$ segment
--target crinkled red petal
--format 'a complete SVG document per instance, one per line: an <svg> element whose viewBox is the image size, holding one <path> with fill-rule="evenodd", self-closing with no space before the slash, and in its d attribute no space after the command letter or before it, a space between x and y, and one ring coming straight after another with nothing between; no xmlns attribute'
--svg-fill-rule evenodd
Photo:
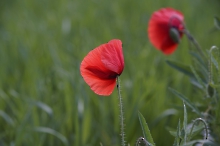
<svg viewBox="0 0 220 146"><path fill-rule="evenodd" d="M118 74L119 75L121 74L124 68L124 60L122 48L122 42L119 40L115 39L113 40L112 40L106 44L106 45L103 49L103 54L102 52L101 60L105 66L105 67L114 72Z"/></svg>
<svg viewBox="0 0 220 146"><path fill-rule="evenodd" d="M112 42L110 41L109 43L101 45L88 53L88 54L83 60L80 67L81 74L85 81L96 94L106 96L110 95L113 91L116 84L116 77L122 73L124 66L124 62L122 50L122 46L120 49L120 40L115 40Z"/></svg>

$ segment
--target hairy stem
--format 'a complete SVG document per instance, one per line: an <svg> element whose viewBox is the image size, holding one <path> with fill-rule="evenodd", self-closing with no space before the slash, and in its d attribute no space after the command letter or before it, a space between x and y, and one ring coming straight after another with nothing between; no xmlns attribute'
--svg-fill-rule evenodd
<svg viewBox="0 0 220 146"><path fill-rule="evenodd" d="M121 132L121 145L124 146L126 145L125 142L126 144L125 140L124 125L124 119L123 110L123 106L122 99L120 91L120 83L119 76L117 76L117 86L118 94L119 104L120 114L120 118Z"/></svg>
<svg viewBox="0 0 220 146"><path fill-rule="evenodd" d="M204 124L205 130L205 140L209 139L208 138L208 128L207 124L205 120L201 118L197 118L193 123L193 125L190 132L188 140L190 140L192 133L194 127L196 123L200 121Z"/></svg>
<svg viewBox="0 0 220 146"><path fill-rule="evenodd" d="M187 29L184 29L183 32L187 37L189 41L190 40L192 42L202 57L204 57L205 60L207 60L207 59L199 44L196 40L190 33Z"/></svg>
<svg viewBox="0 0 220 146"><path fill-rule="evenodd" d="M219 48L215 46L212 46L209 51L209 83L212 83L212 59L213 55L212 54L213 50L217 50L219 54ZM218 55L218 57L219 57L219 56ZM218 67L217 68L218 70Z"/></svg>

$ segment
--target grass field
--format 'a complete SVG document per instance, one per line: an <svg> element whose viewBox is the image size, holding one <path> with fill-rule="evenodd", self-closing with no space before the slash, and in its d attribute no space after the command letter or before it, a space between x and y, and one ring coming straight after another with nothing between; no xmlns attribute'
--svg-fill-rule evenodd
<svg viewBox="0 0 220 146"><path fill-rule="evenodd" d="M213 17L220 16L220 1L188 0L182 1L168 0L164 1L154 0L147 1L143 0L132 1L132 0L113 1L92 0L88 1L84 0L59 0L55 1L49 0L0 0L0 7L0 131L0 145L21 146L96 146L102 144L106 146L120 145L120 132L118 102L116 89L110 97L102 97L93 93L81 77L79 70L81 61L88 52L98 46L114 38L122 39L125 62L125 68L120 78L124 105L126 131L126 140L132 146L142 134L141 128L138 118L138 110L143 114L148 124L155 142L159 146L171 146L175 138L169 134L167 128L176 128L179 119L183 118L182 101L175 98L168 90L168 86L176 89L193 100L201 97L195 97L194 90L187 77L171 68L166 64L165 60L170 59L179 61L189 65L192 61L188 52L192 47L184 36L174 55L165 56L150 44L146 31L149 19L153 12L163 7L172 7L179 10L184 14L186 26L198 41L204 50L209 48L213 45L220 47L220 31L211 32L214 26ZM194 113L188 111L189 117L195 117ZM167 115L162 114L165 110L169 110Z"/></svg>

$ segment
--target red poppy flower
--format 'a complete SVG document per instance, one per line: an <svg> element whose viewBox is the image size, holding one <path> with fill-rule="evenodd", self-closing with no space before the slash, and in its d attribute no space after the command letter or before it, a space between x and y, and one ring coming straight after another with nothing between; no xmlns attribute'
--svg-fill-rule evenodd
<svg viewBox="0 0 220 146"><path fill-rule="evenodd" d="M120 75L122 72L124 68L124 60L122 48L122 44L121 40L115 39L114 39L105 44L103 44L99 46L93 50L88 53L88 54L83 60L80 67L81 74L85 81L96 94L106 96L110 95L113 91L116 84L116 77Z"/></svg>
<svg viewBox="0 0 220 146"><path fill-rule="evenodd" d="M177 47L179 40L182 38L184 26L183 21L184 18L181 12L178 11L171 8L163 8L153 13L150 19L148 29L148 34L150 41L156 48L160 50L165 54L170 54L174 52Z"/></svg>

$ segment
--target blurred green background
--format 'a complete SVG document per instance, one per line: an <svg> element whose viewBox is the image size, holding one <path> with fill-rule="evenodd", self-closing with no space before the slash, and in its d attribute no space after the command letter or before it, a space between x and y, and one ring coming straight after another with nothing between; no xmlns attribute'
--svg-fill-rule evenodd
<svg viewBox="0 0 220 146"><path fill-rule="evenodd" d="M168 133L167 127L176 128L178 119L183 119L182 109L182 102L176 98L168 91L168 87L172 87L187 96L194 98L194 91L187 77L169 67L164 60L171 59L187 64L191 63L189 48L193 48L184 36L175 53L169 56L165 56L150 44L146 31L150 15L155 11L163 7L172 7L179 10L184 14L186 26L198 41L204 50L209 48L213 45L220 47L220 31L212 31L214 26L213 17L220 16L220 0L187 0L183 1L169 0L135 0L113 0L109 1L97 0L20 0L0 0L0 145L21 146L63 146L96 146L102 144L106 146L120 145L120 135L118 100L116 89L110 97L102 97L94 94L83 80L79 71L80 64L84 56L92 49L114 38L122 39L125 62L125 69L121 76L122 95L124 103L124 107L126 130L126 140L132 146L142 134L138 118L138 110L145 116L155 142L159 146L171 146L175 138ZM193 113L188 112L189 116L194 117Z"/></svg>

